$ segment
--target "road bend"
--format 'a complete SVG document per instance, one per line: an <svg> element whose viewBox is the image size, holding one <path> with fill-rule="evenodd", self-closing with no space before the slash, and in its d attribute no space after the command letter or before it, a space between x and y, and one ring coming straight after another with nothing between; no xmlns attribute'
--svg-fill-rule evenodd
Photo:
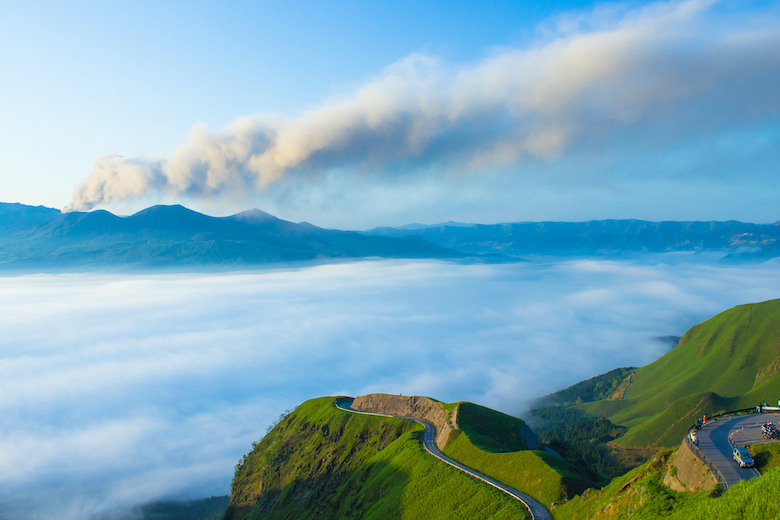
<svg viewBox="0 0 780 520"><path fill-rule="evenodd" d="M398 418L413 421L424 426L423 441L424 447L428 453L445 463L505 493L524 504L529 510L534 520L552 520L550 513L543 505L528 495L448 457L441 452L435 442L436 432L434 425L426 421L412 417L389 414L366 412L351 409L353 398L338 398L335 403L338 408L351 413Z"/></svg>
<svg viewBox="0 0 780 520"><path fill-rule="evenodd" d="M761 431L761 424L770 421L775 421L776 415L758 414L752 414L727 417L708 422L697 432L698 448L704 455L723 475L727 488L743 480L749 480L761 475L755 468L741 468L733 458L733 447L779 441L775 440L769 441L763 438Z"/></svg>

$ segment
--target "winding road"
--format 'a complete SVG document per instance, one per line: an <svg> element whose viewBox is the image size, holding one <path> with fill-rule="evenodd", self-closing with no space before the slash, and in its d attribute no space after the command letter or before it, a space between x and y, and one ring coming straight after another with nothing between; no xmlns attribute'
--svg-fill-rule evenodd
<svg viewBox="0 0 780 520"><path fill-rule="evenodd" d="M731 435L735 445L742 446L779 441L775 440L769 441L763 438L760 426L767 421L776 422L778 416L766 414L753 414L728 417L708 422L697 433L699 451L720 471L725 481L727 488L743 480L749 480L761 474L753 468L741 468L732 458L733 448L730 442Z"/></svg>
<svg viewBox="0 0 780 520"><path fill-rule="evenodd" d="M334 402L338 408L347 412L368 415L399 418L416 422L424 426L425 430L423 434L423 444L428 453L440 460L478 480L490 485L509 495L524 504L529 510L534 520L552 520L551 515L543 505L526 494L462 464L448 457L441 452L435 442L436 432L434 425L426 421L412 417L388 414L367 412L352 410L351 406L354 399L350 398L339 398Z"/></svg>

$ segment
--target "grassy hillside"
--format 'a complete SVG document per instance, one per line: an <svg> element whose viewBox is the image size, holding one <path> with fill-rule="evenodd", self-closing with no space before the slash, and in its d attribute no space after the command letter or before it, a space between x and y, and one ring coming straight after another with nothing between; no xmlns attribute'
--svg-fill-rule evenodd
<svg viewBox="0 0 780 520"><path fill-rule="evenodd" d="M555 405L565 406L587 402L622 399L624 393L629 386L632 374L636 371L636 367L625 367L612 370L608 372L578 383L570 387L541 398L535 403L536 407Z"/></svg>
<svg viewBox="0 0 780 520"><path fill-rule="evenodd" d="M348 519L486 518L495 519L523 518L527 511L522 505L495 490L477 482L426 454L420 443L421 427L408 421L352 414L339 410L332 405L334 398L321 398L304 402L262 439L237 467L230 504L224 516L225 520L262 518L269 519L343 518Z"/></svg>
<svg viewBox="0 0 780 520"><path fill-rule="evenodd" d="M481 472L528 494L546 506L563 501L587 489L589 484L582 475L575 471L569 463L553 455L541 451L527 450L505 453L493 453L482 451L473 444L467 435L457 432L462 434L452 437L445 450L445 454Z"/></svg>
<svg viewBox="0 0 780 520"><path fill-rule="evenodd" d="M776 403L780 390L780 299L767 302L737 306L691 328L680 340L678 346L651 364L635 370L632 383L626 390L624 399L614 394L604 398L608 392L594 393L585 382L548 397L547 401L555 404L535 410L535 417L548 428L565 421L569 423L605 418L617 426L628 428L626 434L613 441L615 445L630 448L659 448L676 446L690 425L699 417L727 410L751 407L763 402ZM611 381L613 386L625 373L613 371L588 381Z"/></svg>
<svg viewBox="0 0 780 520"><path fill-rule="evenodd" d="M602 490L590 490L583 495L555 508L551 512L555 520L606 520L630 518L638 520L666 519L671 520L722 520L743 518L757 520L768 520L777 518L780 513L780 503L777 499L777 490L780 486L780 469L772 469L759 478L737 484L721 495L716 492L703 492L695 494L673 492L663 484L663 478L667 470L671 452L665 451L656 455L646 464L613 481Z"/></svg>
<svg viewBox="0 0 780 520"><path fill-rule="evenodd" d="M631 406L614 415L622 423L656 414L680 398L711 391L723 398L737 398L767 390L765 399L777 400L778 380L774 377L780 364L780 299L758 304L742 305L724 312L692 328L682 337L678 346L655 362L637 370L634 382L626 394ZM751 400L749 405L758 404Z"/></svg>
<svg viewBox="0 0 780 520"><path fill-rule="evenodd" d="M610 421L631 427L628 433L616 443L627 446L674 446L697 416L720 411L750 407L765 401L773 404L780 395L780 330L780 299L762 303L738 306L722 313L690 329L683 337L677 347L653 363L637 370L623 406L609 414Z"/></svg>
<svg viewBox="0 0 780 520"><path fill-rule="evenodd" d="M528 494L547 506L571 498L594 484L586 468L576 466L548 452L528 449L527 435L533 435L522 420L472 403L460 403L457 412L459 430L452 433L444 451L446 455Z"/></svg>

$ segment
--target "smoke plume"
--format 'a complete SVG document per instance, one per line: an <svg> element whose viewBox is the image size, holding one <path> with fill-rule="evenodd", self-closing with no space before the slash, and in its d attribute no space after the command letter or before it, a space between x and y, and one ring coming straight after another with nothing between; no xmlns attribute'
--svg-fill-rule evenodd
<svg viewBox="0 0 780 520"><path fill-rule="evenodd" d="M584 149L606 154L620 146L665 147L674 142L735 129L749 129L775 121L780 113L780 25L773 16L727 15L711 2L695 0L679 3L659 3L629 11L604 10L576 18L563 19L533 44L523 48L505 48L467 66L453 67L427 55L412 55L391 66L350 95L292 118L258 114L237 120L217 133L196 125L188 144L157 160L108 154L98 158L85 182L76 187L69 209L82 210L134 197L154 195L212 198L233 193L263 193L274 185L292 186L326 174L369 177L383 183L389 176L459 175L502 170L519 172L526 161L552 161Z"/></svg>

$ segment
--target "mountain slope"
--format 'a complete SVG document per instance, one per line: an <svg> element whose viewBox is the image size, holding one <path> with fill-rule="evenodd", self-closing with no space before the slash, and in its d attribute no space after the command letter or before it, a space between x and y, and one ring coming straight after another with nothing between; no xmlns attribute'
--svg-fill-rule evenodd
<svg viewBox="0 0 780 520"><path fill-rule="evenodd" d="M664 485L664 477L670 469L669 460L670 452L666 451L654 456L648 463L614 480L602 490L593 490L552 510L555 520L611 520L627 518L639 520L726 520L737 519L768 520L777 518L780 513L780 503L777 499L777 490L780 485L780 469L776 468L755 479L738 484L720 496L718 492L705 491L693 494L673 491Z"/></svg>
<svg viewBox="0 0 780 520"><path fill-rule="evenodd" d="M440 246L474 254L498 253L512 256L537 255L603 255L636 253L682 251L702 252L709 251L722 252L734 260L771 258L780 255L780 224L753 224L734 221L722 222L652 222L636 220L603 220L584 222L528 222L490 225L449 223L430 226L415 226L400 228L378 228L365 232L373 235L398 237L416 235Z"/></svg>
<svg viewBox="0 0 780 520"><path fill-rule="evenodd" d="M590 399L586 402L541 409L536 414L543 419L556 414L583 419L601 417L615 424L629 428L625 435L614 441L616 445L635 448L672 447L679 443L688 427L699 417L723 411L752 407L764 402L775 403L780 394L780 299L761 303L737 306L691 328L680 340L678 346L651 364L635 370L632 384L625 392L625 399ZM566 390L570 403L576 387ZM556 402L555 393L545 402ZM620 372L616 378L622 378L626 373Z"/></svg>
<svg viewBox="0 0 780 520"><path fill-rule="evenodd" d="M333 407L333 397L306 401L276 426L237 467L230 504L224 520L252 518L491 518L521 518L528 512L523 505L488 486L476 481L425 453L421 441L422 428L410 421L350 413ZM450 418L456 417L459 428L451 431L445 452L460 462L491 475L504 477L507 483L546 504L561 502L586 489L590 483L575 466L547 452L527 449L530 443L541 448L535 436L521 420L471 403L446 404L428 400Z"/></svg>
<svg viewBox="0 0 780 520"><path fill-rule="evenodd" d="M465 402L458 403L456 412L458 429L452 432L443 452L447 455L481 472L530 495L544 504L558 503L582 492L594 484L588 469L576 466L544 450L536 437L520 419L474 404ZM535 449L529 449L528 441L535 445Z"/></svg>
<svg viewBox="0 0 780 520"><path fill-rule="evenodd" d="M304 402L262 439L237 467L230 504L223 518L229 520L262 518L267 519L330 519L418 519L478 518L499 519L525 518L526 510L521 504L432 458L425 453L419 439L421 427L409 421L353 414L339 410L333 404L333 398L320 398Z"/></svg>
<svg viewBox="0 0 780 520"><path fill-rule="evenodd" d="M296 224L279 219L258 210L251 210L227 217L213 217L201 214L180 206L153 206L128 217L120 217L104 211L61 213L55 210L18 205L0 204L0 268L65 269L146 267L248 266L277 262L329 260L372 257L389 258L461 258L467 255L441 248L416 237L398 238L367 236L352 232L322 229L306 223Z"/></svg>
<svg viewBox="0 0 780 520"><path fill-rule="evenodd" d="M41 206L31 206L15 203L0 203L0 232L3 234L10 234L15 233L33 226L40 226L60 215L58 210Z"/></svg>

